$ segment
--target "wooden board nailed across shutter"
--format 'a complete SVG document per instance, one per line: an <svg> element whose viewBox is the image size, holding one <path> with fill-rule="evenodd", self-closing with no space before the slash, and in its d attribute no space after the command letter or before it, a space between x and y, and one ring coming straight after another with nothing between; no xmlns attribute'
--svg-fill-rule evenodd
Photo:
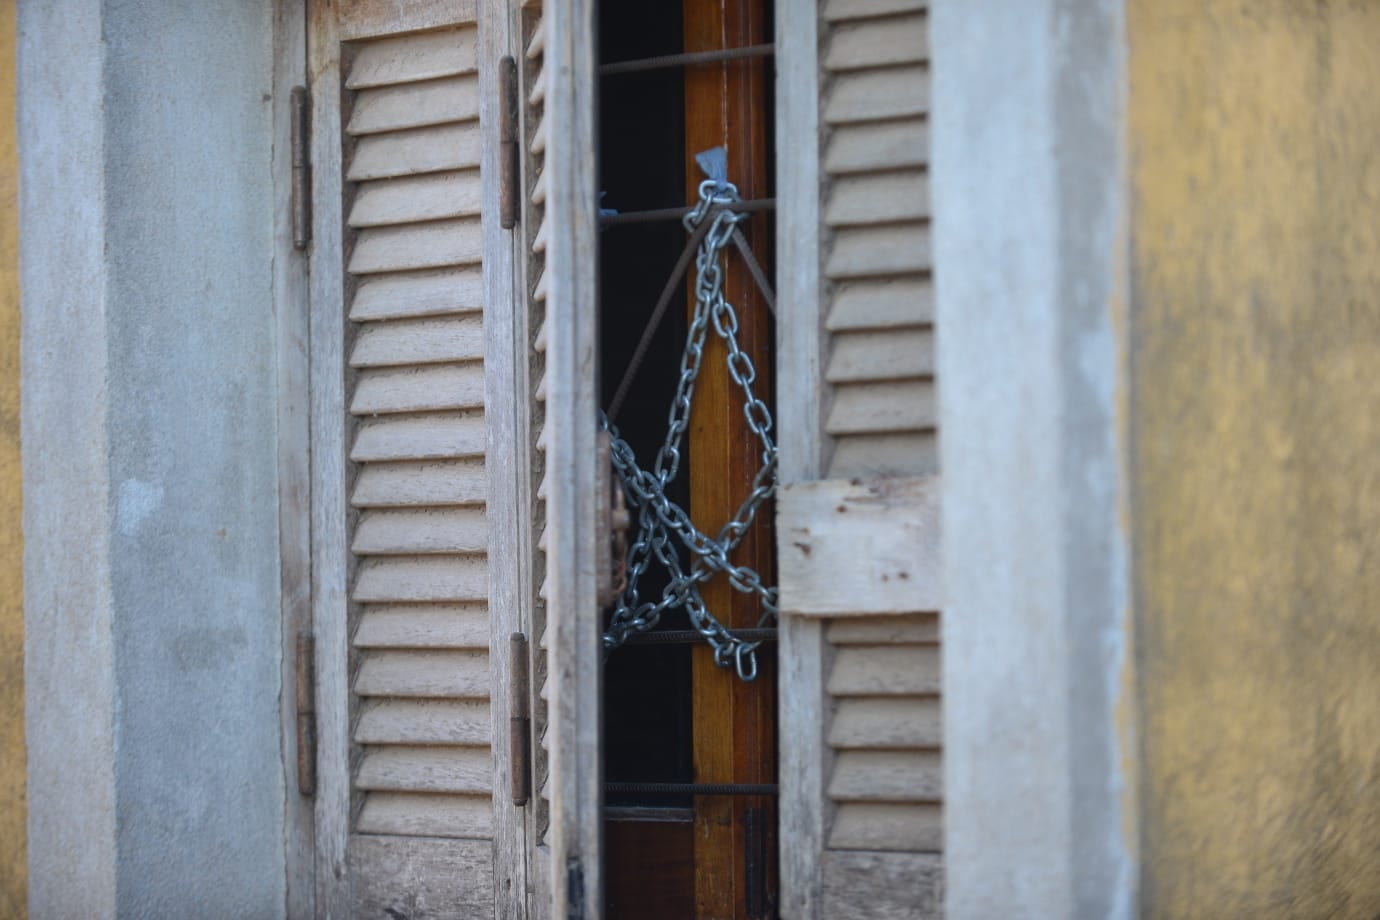
<svg viewBox="0 0 1380 920"><path fill-rule="evenodd" d="M831 397L824 425L833 447L826 474L833 478L928 474L938 471L933 346L933 290L929 232L930 205L927 167L928 57L925 4L922 0L826 0L822 5L824 87L820 110L824 137L821 164L826 180L822 214L824 226L825 320L829 349L825 375Z"/></svg>
<svg viewBox="0 0 1380 920"><path fill-rule="evenodd" d="M476 31L473 27L360 41L344 79L350 104L347 179L356 183L345 217L353 244L347 270L354 284L347 308L353 335L346 361L354 378L348 413L355 419L348 452L356 473L349 501L357 513L349 537L357 571L351 595L358 612L352 640L356 653L353 742L358 750L352 785L359 804L354 829L358 834L485 838L493 833L488 601L482 292Z"/></svg>

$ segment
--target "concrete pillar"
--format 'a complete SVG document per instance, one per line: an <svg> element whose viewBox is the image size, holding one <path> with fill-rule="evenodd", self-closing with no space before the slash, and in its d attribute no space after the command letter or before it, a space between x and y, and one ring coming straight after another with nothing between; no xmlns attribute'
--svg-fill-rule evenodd
<svg viewBox="0 0 1380 920"><path fill-rule="evenodd" d="M280 916L284 910L284 786L279 708L281 654L276 487L271 86L273 37L271 0L211 4L150 0L68 0L19 5L19 79L26 650L31 915L36 917L167 916Z"/></svg>
<svg viewBox="0 0 1380 920"><path fill-rule="evenodd" d="M1124 375L1125 47L1122 0L1008 0L982 3L939 2L931 16L933 59L932 159L943 483L946 916L952 919L1135 916L1137 891L1131 633L1124 504L1127 490L1118 415Z"/></svg>

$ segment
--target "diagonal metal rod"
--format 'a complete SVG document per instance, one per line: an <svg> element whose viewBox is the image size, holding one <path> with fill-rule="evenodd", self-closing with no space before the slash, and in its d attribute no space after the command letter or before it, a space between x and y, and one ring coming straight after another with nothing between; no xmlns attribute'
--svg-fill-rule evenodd
<svg viewBox="0 0 1380 920"><path fill-rule="evenodd" d="M658 645L695 644L704 640L704 635L697 630L692 629L682 630L673 630L667 629L629 635L625 641L625 645ZM730 629L734 637L745 642L775 642L777 637L777 629L773 627Z"/></svg>
<svg viewBox="0 0 1380 920"><path fill-rule="evenodd" d="M616 422L618 414L634 379L644 360L652 339L660 325L672 297L678 288L699 245L710 228L712 221L706 220L701 223L690 237L672 273L657 302L607 412L610 422Z"/></svg>
<svg viewBox="0 0 1380 920"><path fill-rule="evenodd" d="M778 784L716 783L661 783L627 782L606 782L604 786L606 794L615 795L691 795L724 796L744 795L755 796L774 796L778 794Z"/></svg>
<svg viewBox="0 0 1380 920"><path fill-rule="evenodd" d="M771 42L747 46L718 50L672 54L601 65L598 72L602 76L640 72L684 66L691 66L774 55L775 46Z"/></svg>
<svg viewBox="0 0 1380 920"><path fill-rule="evenodd" d="M777 313L774 293L762 269L740 229L735 226L732 237L733 242L743 257L750 273L773 316Z"/></svg>

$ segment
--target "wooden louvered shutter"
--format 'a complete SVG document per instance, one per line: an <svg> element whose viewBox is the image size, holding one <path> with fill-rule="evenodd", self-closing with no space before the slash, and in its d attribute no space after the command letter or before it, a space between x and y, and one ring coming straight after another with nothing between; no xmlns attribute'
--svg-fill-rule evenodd
<svg viewBox="0 0 1380 920"><path fill-rule="evenodd" d="M932 917L942 910L942 832L938 532L938 464L934 369L933 289L927 172L928 61L925 0L819 0L780 11L782 137L818 137L818 146L782 164L781 220L806 232L784 236L781 263L785 286L781 375L783 448L778 530L782 600L783 915L794 918Z"/></svg>
<svg viewBox="0 0 1380 920"><path fill-rule="evenodd" d="M507 718L495 691L505 678L504 650L512 627L504 606L490 604L492 499L506 470L486 464L490 403L515 387L503 362L489 362L492 317L511 309L511 292L494 273L511 272L511 260L492 259L494 179L481 166L490 125L481 125L481 43L475 2L310 4L314 237L311 250L312 510L313 613L318 679L319 778L316 811L318 915L328 916L479 917L496 913L495 874L504 874L513 835L497 802L506 766L506 735L493 727Z"/></svg>

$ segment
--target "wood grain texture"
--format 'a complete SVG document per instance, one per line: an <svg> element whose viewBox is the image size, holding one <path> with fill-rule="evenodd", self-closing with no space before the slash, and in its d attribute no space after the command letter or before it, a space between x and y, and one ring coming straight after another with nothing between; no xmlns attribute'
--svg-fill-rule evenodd
<svg viewBox="0 0 1380 920"><path fill-rule="evenodd" d="M478 14L478 0L342 0L338 7L339 33L342 40L352 40L364 38L386 38L404 33L475 24Z"/></svg>
<svg viewBox="0 0 1380 920"><path fill-rule="evenodd" d="M938 853L942 851L944 834L942 805L938 803L898 803L840 802L835 813L828 843L831 850L867 850Z"/></svg>
<svg viewBox="0 0 1380 920"><path fill-rule="evenodd" d="M346 131L354 136L433 126L477 119L479 110L478 81L475 75L465 75L421 82L359 90L354 95L354 103Z"/></svg>
<svg viewBox="0 0 1380 920"><path fill-rule="evenodd" d="M471 169L453 172L425 174L372 183L361 188L350 210L349 224L352 228L409 223L464 216L476 216L480 214L481 186L479 174Z"/></svg>
<svg viewBox="0 0 1380 920"><path fill-rule="evenodd" d="M943 877L942 858L937 854L920 853L854 852L831 852L823 859L823 914L833 920L934 920L943 916Z"/></svg>
<svg viewBox="0 0 1380 920"><path fill-rule="evenodd" d="M932 477L867 481L824 480L781 487L777 502L781 599L783 606L796 614L840 616L939 610L941 603L939 557L939 489ZM835 560L846 560L846 564L830 564Z"/></svg>
<svg viewBox="0 0 1380 920"><path fill-rule="evenodd" d="M491 844L486 841L448 840L357 835L350 839L348 860L352 884L349 917L407 918L411 920L467 920L492 914L493 856Z"/></svg>
<svg viewBox="0 0 1380 920"><path fill-rule="evenodd" d="M398 414L452 410L478 410L484 407L484 368L477 361L459 364L440 364L429 366L393 366L363 371L358 377L350 408L352 415Z"/></svg>
<svg viewBox="0 0 1380 920"><path fill-rule="evenodd" d="M494 825L490 795L403 793L376 791L365 797L355 828L356 833L428 838L492 838ZM472 878L466 882L480 888L484 883L483 878ZM491 841L484 839L485 847L492 849Z"/></svg>
<svg viewBox="0 0 1380 920"><path fill-rule="evenodd" d="M928 0L826 0L822 4L823 18L830 22L846 20L862 19L899 13L922 13L928 8Z"/></svg>
<svg viewBox="0 0 1380 920"><path fill-rule="evenodd" d="M414 462L374 463L360 472L351 495L351 506L358 508L465 505L483 504L487 493L484 460L476 458L465 460L449 460Z"/></svg>
<svg viewBox="0 0 1380 920"><path fill-rule="evenodd" d="M483 303L483 285L482 272L477 265L435 272L395 273L361 279L357 285L355 295L350 305L350 319L356 322L479 311Z"/></svg>
<svg viewBox="0 0 1380 920"><path fill-rule="evenodd" d="M480 140L472 122L408 131L401 131L369 136L359 139L350 158L347 178L353 182L383 179L427 173L478 168L480 160Z"/></svg>
<svg viewBox="0 0 1380 920"><path fill-rule="evenodd" d="M345 87L354 90L426 80L475 72L477 68L477 31L471 27L423 34L379 39L362 45L351 63Z"/></svg>

